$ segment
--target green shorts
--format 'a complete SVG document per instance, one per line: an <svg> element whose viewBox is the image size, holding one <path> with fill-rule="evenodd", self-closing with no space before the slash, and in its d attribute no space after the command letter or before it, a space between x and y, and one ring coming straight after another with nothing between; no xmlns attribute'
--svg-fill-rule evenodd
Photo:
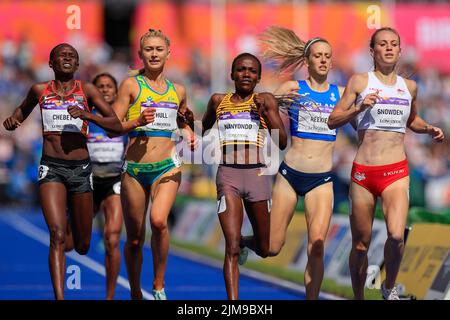
<svg viewBox="0 0 450 320"><path fill-rule="evenodd" d="M167 158L158 162L150 163L140 163L125 161L124 167L125 165L124 171L139 182L144 188L150 186L164 174L174 168L181 167L182 162L177 153L175 155L170 158Z"/></svg>

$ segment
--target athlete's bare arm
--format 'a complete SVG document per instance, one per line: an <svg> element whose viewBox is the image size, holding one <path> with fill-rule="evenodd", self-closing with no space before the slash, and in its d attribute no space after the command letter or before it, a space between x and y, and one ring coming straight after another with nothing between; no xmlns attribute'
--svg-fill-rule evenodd
<svg viewBox="0 0 450 320"><path fill-rule="evenodd" d="M413 132L418 133L423 133L428 134L433 137L434 140L441 143L444 139L444 135L443 131L439 128L429 124L417 114L417 85L415 81L407 79L405 79L408 88L412 96L411 110L407 125Z"/></svg>
<svg viewBox="0 0 450 320"><path fill-rule="evenodd" d="M192 123L189 123L189 121L179 121L180 116L184 117L184 115L189 113L187 105L187 96L185 87L181 84L173 83L180 102L179 106L178 111L179 116L177 118L177 122L178 126L181 130L181 135L187 139L187 142L192 151L196 148L197 144L196 138L193 129L193 115L187 117L192 120Z"/></svg>
<svg viewBox="0 0 450 320"><path fill-rule="evenodd" d="M181 84L173 83L174 86L179 99L180 103L178 110L178 112L179 118L177 118L178 127L182 129L186 128L188 125L192 130L193 126L193 123L188 123L194 120L192 114L191 116L192 111L187 107L187 96L185 87ZM187 114L191 115L189 117L183 117ZM179 119L180 117L183 119Z"/></svg>
<svg viewBox="0 0 450 320"><path fill-rule="evenodd" d="M341 86L338 86L338 87L340 98L342 98L345 91L345 87ZM353 128L354 129L356 130L357 128L356 118L353 118L353 119L349 121Z"/></svg>
<svg viewBox="0 0 450 320"><path fill-rule="evenodd" d="M298 82L293 80L289 80L291 81L287 81L282 84L274 91L274 95L284 95L295 94L298 92L299 88Z"/></svg>
<svg viewBox="0 0 450 320"><path fill-rule="evenodd" d="M272 130L276 130L279 134L279 146L283 151L287 145L287 137L285 129L281 118L279 112L278 108L278 104L273 94L265 92L266 93L260 93L255 96L255 103L261 115L266 120L269 131L272 136Z"/></svg>
<svg viewBox="0 0 450 320"><path fill-rule="evenodd" d="M218 106L223 99L225 95L223 94L217 94L217 93L212 95L208 103L206 112L205 113L202 120L202 135L204 135L206 131L212 128L216 120L216 111Z"/></svg>
<svg viewBox="0 0 450 320"><path fill-rule="evenodd" d="M87 98L96 108L100 112L101 116L86 111L79 108L75 106L69 106L68 111L70 115L74 118L78 118L92 122L101 127L116 134L120 134L122 127L116 115L109 105L104 99L102 95L94 85L90 83L83 82L82 85L83 90L85 93Z"/></svg>
<svg viewBox="0 0 450 320"><path fill-rule="evenodd" d="M187 106L187 97L186 90L184 86L179 84L173 83L180 102L178 110L179 114L183 115L183 117L185 113L188 113L188 109L190 111ZM192 130L193 124L188 123L184 121L178 121L178 119L177 118L177 122L180 129L185 129L192 132Z"/></svg>
<svg viewBox="0 0 450 320"><path fill-rule="evenodd" d="M154 116L155 110L152 108L146 108L141 114L139 118L127 121L123 121L130 106L137 97L139 90L139 86L137 82L134 78L131 77L124 80L119 87L118 94L116 99L112 106L112 108L122 125L121 134L125 134L129 132L138 127L143 126L154 121ZM108 134L111 137L115 135Z"/></svg>
<svg viewBox="0 0 450 320"><path fill-rule="evenodd" d="M47 83L39 83L33 85L30 89L26 97L22 102L15 110L12 115L5 120L3 124L6 129L10 131L14 130L21 125L22 122L27 118L34 108L38 103L39 98L45 88Z"/></svg>
<svg viewBox="0 0 450 320"><path fill-rule="evenodd" d="M356 96L363 91L367 85L368 81L367 73L364 74L356 74L351 77L346 88L345 89L343 95L331 113L327 123L330 129L334 129L342 126L353 119L359 113L373 106L380 97L376 93L367 95L361 103L355 105Z"/></svg>

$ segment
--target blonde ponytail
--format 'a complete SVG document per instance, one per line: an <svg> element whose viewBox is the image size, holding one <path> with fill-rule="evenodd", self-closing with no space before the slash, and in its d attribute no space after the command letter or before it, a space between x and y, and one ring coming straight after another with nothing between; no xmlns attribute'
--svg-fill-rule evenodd
<svg viewBox="0 0 450 320"><path fill-rule="evenodd" d="M305 63L306 58L308 57L311 45L316 42L324 42L328 43L324 38L314 38L305 43L302 39L301 39L291 30L283 27L275 26L269 26L260 36L260 40L265 47L263 54L264 59L275 62L277 65L277 73L293 72L297 69L300 69Z"/></svg>

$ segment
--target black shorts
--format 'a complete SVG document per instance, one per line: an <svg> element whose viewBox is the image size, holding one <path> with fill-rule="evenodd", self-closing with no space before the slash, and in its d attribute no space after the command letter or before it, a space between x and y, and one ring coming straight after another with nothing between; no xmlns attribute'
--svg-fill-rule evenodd
<svg viewBox="0 0 450 320"><path fill-rule="evenodd" d="M80 193L93 192L92 169L89 158L82 160L64 160L43 155L40 163L38 181L39 185L49 182L58 182L64 184L69 193Z"/></svg>
<svg viewBox="0 0 450 320"><path fill-rule="evenodd" d="M94 202L96 206L100 206L101 202L109 196L112 195L120 195L121 181L121 175L111 177L103 178L94 176L93 181L94 190L93 194L94 198Z"/></svg>

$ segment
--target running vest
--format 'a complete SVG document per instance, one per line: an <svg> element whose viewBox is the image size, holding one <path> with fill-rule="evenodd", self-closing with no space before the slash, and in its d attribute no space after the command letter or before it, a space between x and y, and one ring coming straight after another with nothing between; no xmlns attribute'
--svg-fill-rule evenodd
<svg viewBox="0 0 450 320"><path fill-rule="evenodd" d="M368 129L390 131L404 133L410 113L412 97L404 79L397 74L396 84L392 86L385 85L377 78L373 72L368 72L368 84L364 91L359 94L356 100L356 104L360 103L369 93L377 93L383 99L373 106L358 114L356 118L357 122L357 130L366 130Z"/></svg>
<svg viewBox="0 0 450 320"><path fill-rule="evenodd" d="M307 139L317 140L332 141L336 140L337 129L330 130L328 127L327 122L330 115L340 98L338 86L329 83L329 89L325 92L318 92L311 89L305 80L298 81L299 88L298 93L306 97L309 101L302 102L302 107L295 107L289 108L290 128L291 136Z"/></svg>
<svg viewBox="0 0 450 320"><path fill-rule="evenodd" d="M267 126L263 117L260 116L253 101L254 93L247 101L240 103L233 103L231 100L233 93L228 93L223 99L217 108L216 115L219 131L219 138L221 147L226 145L235 144L255 145L262 148L265 143L265 133L261 132L260 129L267 129Z"/></svg>
<svg viewBox="0 0 450 320"><path fill-rule="evenodd" d="M39 99L39 104L41 113L44 135L54 133L58 134L65 133L80 133L87 137L88 129L88 121L78 118L76 119L71 117L67 110L69 106L74 105L86 111L90 112L86 97L83 91L79 80L74 80L74 85L71 91L67 95L63 96L58 95L54 85L54 79L47 84L47 85Z"/></svg>
<svg viewBox="0 0 450 320"><path fill-rule="evenodd" d="M108 137L106 131L93 123L89 123L89 131L87 143L88 148L90 156L91 162L105 163L122 162L124 154L124 137L122 136L111 138ZM95 108L91 113L96 113Z"/></svg>
<svg viewBox="0 0 450 320"><path fill-rule="evenodd" d="M148 84L143 75L134 76L139 86L139 93L136 99L131 105L126 115L126 121L137 119L145 108L155 108L155 120L151 123L135 129L129 133L130 137L142 136L165 137L172 137L172 135L177 129L177 113L180 102L173 84L166 79L167 89L165 93L161 94L154 91Z"/></svg>

